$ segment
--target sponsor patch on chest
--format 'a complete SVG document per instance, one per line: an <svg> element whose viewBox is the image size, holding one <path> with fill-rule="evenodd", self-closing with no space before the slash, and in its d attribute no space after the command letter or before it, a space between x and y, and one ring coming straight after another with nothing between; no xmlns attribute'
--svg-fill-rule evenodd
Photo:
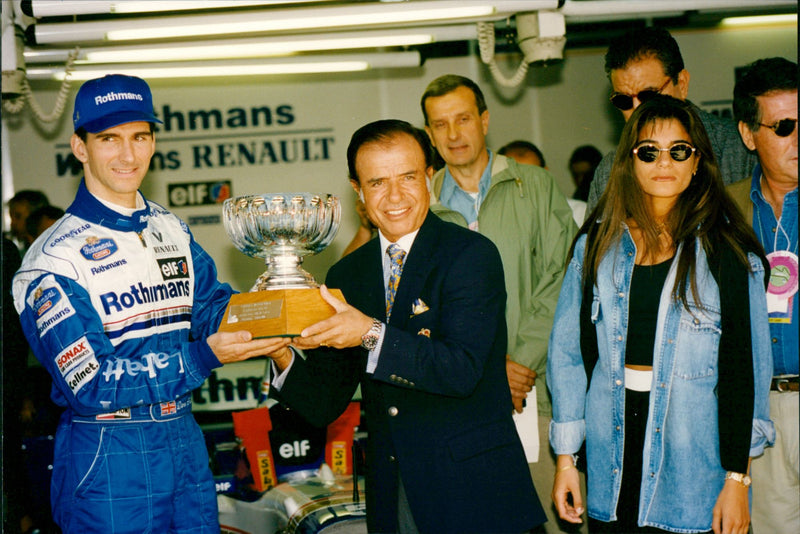
<svg viewBox="0 0 800 534"><path fill-rule="evenodd" d="M175 258L165 258L157 260L163 280L182 279L189 279L189 266L186 257L177 257Z"/></svg>
<svg viewBox="0 0 800 534"><path fill-rule="evenodd" d="M99 238L95 236L90 236L86 238L86 244L80 248L80 252L86 260L97 261L102 260L114 254L118 249L116 242L112 239L108 238Z"/></svg>

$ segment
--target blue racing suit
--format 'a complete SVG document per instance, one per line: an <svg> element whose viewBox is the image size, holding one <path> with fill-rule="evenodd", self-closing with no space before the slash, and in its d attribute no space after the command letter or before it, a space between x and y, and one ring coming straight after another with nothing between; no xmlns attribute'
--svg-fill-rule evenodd
<svg viewBox="0 0 800 534"><path fill-rule="evenodd" d="M64 532L194 533L219 532L216 497L203 435L191 414L191 391L201 385L213 368L221 366L205 339L216 331L233 290L217 281L215 265L180 219L155 203L144 200L144 207L128 217L112 210L89 193L83 182L66 214L33 243L13 281L14 301L33 353L53 377L52 399L65 408L56 436L52 489L53 516Z"/></svg>

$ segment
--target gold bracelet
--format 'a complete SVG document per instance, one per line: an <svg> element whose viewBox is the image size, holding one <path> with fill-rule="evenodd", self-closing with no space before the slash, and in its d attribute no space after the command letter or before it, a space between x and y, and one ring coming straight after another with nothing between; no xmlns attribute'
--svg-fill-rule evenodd
<svg viewBox="0 0 800 534"><path fill-rule="evenodd" d="M741 485L746 488L750 487L752 481L750 476L745 473L740 473L728 471L726 475L726 480L733 480L737 482Z"/></svg>
<svg viewBox="0 0 800 534"><path fill-rule="evenodd" d="M574 465L567 465L557 468L556 473L556 474L570 469L576 469L578 468Z"/></svg>

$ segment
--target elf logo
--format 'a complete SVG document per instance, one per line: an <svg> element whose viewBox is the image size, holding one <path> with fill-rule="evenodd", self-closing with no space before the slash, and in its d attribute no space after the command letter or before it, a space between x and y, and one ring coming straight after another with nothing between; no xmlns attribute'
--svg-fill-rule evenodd
<svg viewBox="0 0 800 534"><path fill-rule="evenodd" d="M307 455L311 447L309 440L304 440L300 441L295 441L291 443L282 443L279 448L279 453L282 458L303 457Z"/></svg>
<svg viewBox="0 0 800 534"><path fill-rule="evenodd" d="M188 263L185 257L180 257L178 258L172 258L158 259L157 261L164 281L180 278L189 278L189 270Z"/></svg>
<svg viewBox="0 0 800 534"><path fill-rule="evenodd" d="M187 183L168 184L169 207L181 207L222 204L226 200L232 196L232 182L229 180L222 180L218 181L196 182Z"/></svg>

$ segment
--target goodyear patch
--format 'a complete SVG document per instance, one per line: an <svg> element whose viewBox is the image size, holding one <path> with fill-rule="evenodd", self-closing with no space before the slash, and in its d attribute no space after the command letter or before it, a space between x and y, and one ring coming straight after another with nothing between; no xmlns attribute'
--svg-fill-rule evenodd
<svg viewBox="0 0 800 534"><path fill-rule="evenodd" d="M88 223L79 227L72 229L66 233L57 236L50 242L48 246L52 248L56 246L63 241L71 239L88 230L89 230L90 226Z"/></svg>

